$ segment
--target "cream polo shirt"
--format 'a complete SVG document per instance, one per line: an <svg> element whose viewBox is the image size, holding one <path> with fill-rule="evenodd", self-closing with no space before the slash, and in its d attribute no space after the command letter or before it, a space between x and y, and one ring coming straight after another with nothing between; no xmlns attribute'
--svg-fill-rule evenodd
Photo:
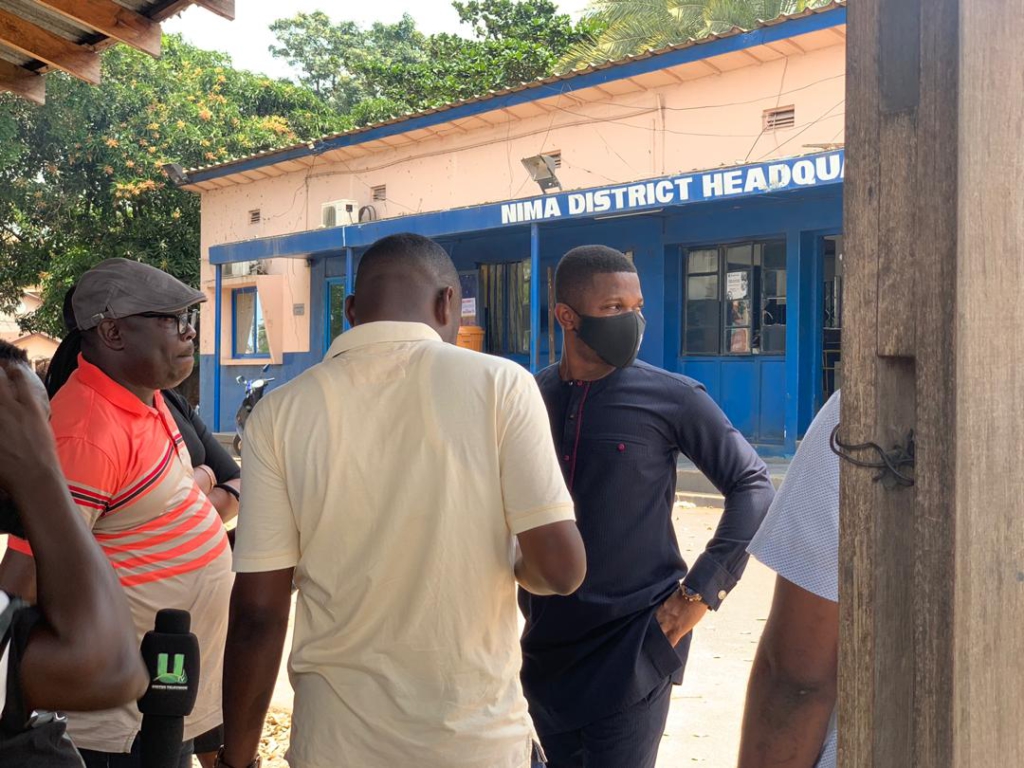
<svg viewBox="0 0 1024 768"><path fill-rule="evenodd" d="M554 451L546 409L533 378L515 363L448 345L427 325L381 322L359 326L337 338L323 362L265 397L247 421L243 455L243 496L234 554L236 572L261 572L295 567L299 594L289 670L296 697L289 760L292 768L394 768L414 765L429 768L528 768L533 730L519 680L521 661L513 564L513 535L575 516Z"/></svg>

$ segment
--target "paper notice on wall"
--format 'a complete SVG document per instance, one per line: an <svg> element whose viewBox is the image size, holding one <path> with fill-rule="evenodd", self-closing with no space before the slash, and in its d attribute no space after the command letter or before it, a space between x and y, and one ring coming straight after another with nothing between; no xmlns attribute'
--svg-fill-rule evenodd
<svg viewBox="0 0 1024 768"><path fill-rule="evenodd" d="M475 317L476 313L476 298L464 298L462 301L462 318L471 317Z"/></svg>
<svg viewBox="0 0 1024 768"><path fill-rule="evenodd" d="M744 270L745 271L729 272L727 276L727 298L730 300L738 300L747 298L748 294L748 283L749 277L748 272Z"/></svg>

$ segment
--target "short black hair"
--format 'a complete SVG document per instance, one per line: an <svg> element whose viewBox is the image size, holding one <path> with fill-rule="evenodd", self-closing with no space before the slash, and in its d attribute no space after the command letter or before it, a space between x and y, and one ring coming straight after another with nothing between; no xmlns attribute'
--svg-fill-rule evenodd
<svg viewBox="0 0 1024 768"><path fill-rule="evenodd" d="M0 362L6 363L11 362L29 365L29 359L26 351L6 341L0 340Z"/></svg>
<svg viewBox="0 0 1024 768"><path fill-rule="evenodd" d="M637 273L635 265L625 254L611 247L600 245L586 245L572 249L562 258L557 267L555 277L555 286L556 302L572 306L580 303L581 296L589 286L594 276L599 274L620 273Z"/></svg>
<svg viewBox="0 0 1024 768"><path fill-rule="evenodd" d="M426 237L410 233L400 233L383 238L375 242L363 255L359 262L355 289L357 293L360 280L369 278L378 269L393 266L406 266L423 268L443 286L458 288L459 284L458 273L448 253L436 242Z"/></svg>

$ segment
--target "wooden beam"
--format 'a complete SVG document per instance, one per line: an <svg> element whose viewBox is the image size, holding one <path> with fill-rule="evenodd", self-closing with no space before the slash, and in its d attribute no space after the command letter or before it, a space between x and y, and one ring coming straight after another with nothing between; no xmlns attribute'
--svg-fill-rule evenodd
<svg viewBox="0 0 1024 768"><path fill-rule="evenodd" d="M153 56L159 56L161 51L161 32L160 25L141 15L110 0L36 0L37 4L48 8L83 25Z"/></svg>
<svg viewBox="0 0 1024 768"><path fill-rule="evenodd" d="M886 488L867 470L842 462L840 584L839 764L845 768L962 768L987 765L1024 766L1024 634L1024 567L1022 563L1024 476L1017 465L1024 450L1024 410L1019 403L1024 377L1024 272L1021 268L1024 155L1019 139L1024 101L992 78L992 72L1021 72L1024 64L1014 25L1004 22L1019 13L1019 0L859 0L848 8L845 234L844 380L840 439L847 443L875 443L887 450L914 431L916 442L913 488Z"/></svg>
<svg viewBox="0 0 1024 768"><path fill-rule="evenodd" d="M195 4L204 8L228 20L234 20L235 16L235 4L234 0L195 0Z"/></svg>
<svg viewBox="0 0 1024 768"><path fill-rule="evenodd" d="M16 65L0 59L0 90L8 91L40 105L45 103L45 78L35 73Z"/></svg>
<svg viewBox="0 0 1024 768"><path fill-rule="evenodd" d="M0 41L28 56L65 71L76 77L94 85L100 83L100 58L95 52L86 47L72 43L5 10L0 10Z"/></svg>

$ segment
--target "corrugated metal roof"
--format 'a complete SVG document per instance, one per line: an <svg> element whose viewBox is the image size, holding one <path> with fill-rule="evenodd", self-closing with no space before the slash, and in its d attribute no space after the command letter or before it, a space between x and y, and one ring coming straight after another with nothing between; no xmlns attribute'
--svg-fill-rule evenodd
<svg viewBox="0 0 1024 768"><path fill-rule="evenodd" d="M315 140L267 150L249 155L237 157L220 163L189 169L187 175L227 170L233 165L293 152L306 146L312 151L316 143L326 142L343 137L355 136L422 117L443 113L459 107L482 102L531 89L540 89L556 83L565 82L595 72L607 70L644 60L730 38L756 30L780 25L791 21L825 13L846 7L848 0L834 0L827 5L761 22L751 29L734 28L728 32L716 34L655 50L650 50L621 59L595 62L564 73L521 83L501 90L490 91L478 96L450 103L434 108L406 114L383 121L342 132L327 135Z"/></svg>

